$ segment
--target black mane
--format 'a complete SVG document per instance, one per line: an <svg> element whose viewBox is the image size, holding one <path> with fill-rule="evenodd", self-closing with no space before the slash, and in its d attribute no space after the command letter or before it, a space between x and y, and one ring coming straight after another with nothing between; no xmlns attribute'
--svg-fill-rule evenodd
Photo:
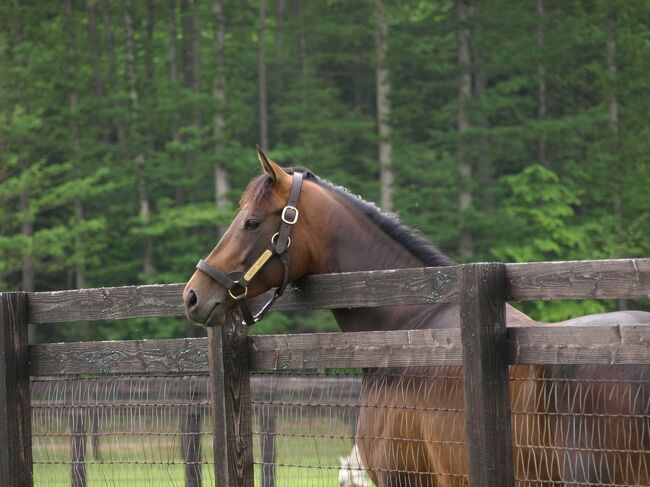
<svg viewBox="0 0 650 487"><path fill-rule="evenodd" d="M368 218L386 234L406 249L426 267L435 267L455 265L454 261L434 246L417 231L408 227L400 222L396 215L384 213L374 204L365 200L358 196L353 194L343 187L337 186L326 180L320 178L310 171L301 169L288 168L284 170L293 175L294 169L305 173L305 179L313 182L328 191L332 192L350 204ZM247 199L251 199L255 202L259 202L268 194L272 187L272 178L267 175L262 175L251 182L243 196Z"/></svg>

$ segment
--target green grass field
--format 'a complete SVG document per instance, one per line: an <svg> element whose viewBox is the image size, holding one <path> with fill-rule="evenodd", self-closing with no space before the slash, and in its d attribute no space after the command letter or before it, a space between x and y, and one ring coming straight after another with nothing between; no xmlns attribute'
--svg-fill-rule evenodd
<svg viewBox="0 0 650 487"><path fill-rule="evenodd" d="M100 458L93 457L90 441L87 442L87 486L109 486L113 487L132 486L185 486L180 437L174 432L161 432L157 435L102 435L100 442ZM276 443L276 487L311 486L337 486L339 466L339 456L348 456L352 442L347 438L342 438L350 428L336 417L299 417L278 417ZM62 425L55 429L57 436L42 436L44 431L36 431L33 445L35 486L67 487L71 485L70 438ZM206 486L214 485L213 465L202 465L202 484ZM203 461L212 459L212 448L210 436L205 434L202 439L202 457ZM260 461L259 437L254 434L254 454L256 463ZM262 466L255 464L255 484L261 486Z"/></svg>

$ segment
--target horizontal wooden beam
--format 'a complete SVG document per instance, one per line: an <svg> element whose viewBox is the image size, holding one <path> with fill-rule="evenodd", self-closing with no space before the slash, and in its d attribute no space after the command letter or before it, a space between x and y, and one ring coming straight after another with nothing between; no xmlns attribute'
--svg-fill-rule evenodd
<svg viewBox="0 0 650 487"><path fill-rule="evenodd" d="M650 298L650 258L637 259L603 260L506 264L507 299L523 301L538 300L600 299L635 298Z"/></svg>
<svg viewBox="0 0 650 487"><path fill-rule="evenodd" d="M446 365L460 365L462 360L462 348L459 329L378 332L335 333L253 336L249 337L249 367L253 370L292 370L326 368L392 367L416 367ZM120 374L207 373L207 340L203 338L192 339L65 343L30 346L31 375L86 374ZM650 364L650 325L562 326L508 327L509 363L522 365L565 364L569 365L588 364Z"/></svg>
<svg viewBox="0 0 650 487"><path fill-rule="evenodd" d="M366 307L454 302L458 300L458 266L439 268L422 268L320 275L303 278L287 290L274 306L275 310L357 307ZM532 300L571 299L650 298L650 259L622 259L612 260L529 263L519 264L506 264L507 292L509 300L527 301ZM121 319L141 317L161 317L184 316L185 310L181 297L184 284L167 284L28 293L28 318L30 323L48 323ZM268 297L264 295L253 301L253 307L261 305Z"/></svg>
<svg viewBox="0 0 650 487"><path fill-rule="evenodd" d="M59 343L43 344L30 346L30 375L35 376L67 374L122 374L199 373L208 371L207 338L202 338L189 339L147 340Z"/></svg>
<svg viewBox="0 0 650 487"><path fill-rule="evenodd" d="M459 329L444 329L442 330L412 330L380 332L330 333L255 336L251 337L249 363L251 368L277 370L322 368L405 367L462 364L460 334Z"/></svg>
<svg viewBox="0 0 650 487"><path fill-rule="evenodd" d="M310 276L301 280L294 286L290 286L275 304L273 309L279 310L356 307L370 307L390 305L428 304L456 301L457 297L457 267L423 268L330 274ZM185 316L185 307L182 302L182 292L184 284L166 284L29 293L29 323L48 323L121 319L141 317ZM253 300L253 308L260 307L269 297L265 295Z"/></svg>
<svg viewBox="0 0 650 487"><path fill-rule="evenodd" d="M185 313L182 301L182 292L185 284L161 284L157 285L129 286L105 288L92 288L86 289L28 293L28 321L33 324L84 321L109 320L142 317L164 317L181 316Z"/></svg>
<svg viewBox="0 0 650 487"><path fill-rule="evenodd" d="M510 364L526 364L535 365L556 364L577 365L581 364L618 365L650 364L650 325L614 325L557 326L551 325L530 327L508 328Z"/></svg>

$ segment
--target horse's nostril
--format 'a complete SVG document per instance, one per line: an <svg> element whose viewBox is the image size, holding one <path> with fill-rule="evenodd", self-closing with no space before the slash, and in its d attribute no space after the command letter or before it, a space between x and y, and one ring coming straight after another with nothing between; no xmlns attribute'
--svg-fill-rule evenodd
<svg viewBox="0 0 650 487"><path fill-rule="evenodd" d="M198 299L195 292L191 289L188 294L187 305L187 306L190 310L192 308L197 304L198 300Z"/></svg>

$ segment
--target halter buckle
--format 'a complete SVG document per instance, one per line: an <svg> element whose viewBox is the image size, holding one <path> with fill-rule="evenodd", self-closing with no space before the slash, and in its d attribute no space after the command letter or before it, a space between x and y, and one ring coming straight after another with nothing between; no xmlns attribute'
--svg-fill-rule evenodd
<svg viewBox="0 0 650 487"><path fill-rule="evenodd" d="M296 207L288 205L286 206L285 206L282 212L281 218L283 222L290 225L294 225L297 221L299 216L299 211ZM287 211L289 210L294 211L293 219L289 219L287 216Z"/></svg>

